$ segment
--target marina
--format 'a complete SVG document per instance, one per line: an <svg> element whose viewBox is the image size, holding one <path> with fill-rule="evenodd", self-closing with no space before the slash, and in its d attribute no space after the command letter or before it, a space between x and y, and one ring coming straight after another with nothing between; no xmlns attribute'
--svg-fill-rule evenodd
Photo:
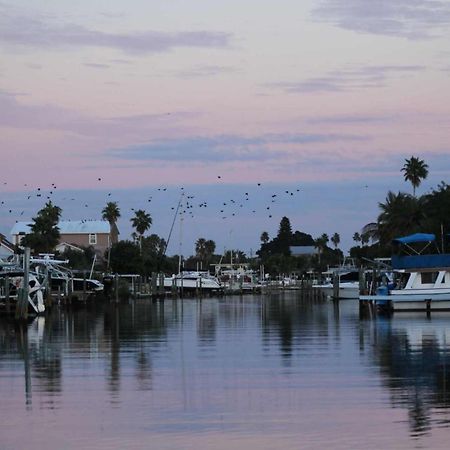
<svg viewBox="0 0 450 450"><path fill-rule="evenodd" d="M448 445L450 408L448 389L450 360L449 313L431 316L415 313L368 319L360 316L357 299L336 303L325 300L315 300L299 291L280 291L264 296L192 298L154 302L141 300L90 303L85 308L67 309L56 308L22 326L0 317L0 418L2 425L1 441L3 448L66 449L144 448L148 446L167 449L194 448L201 450L258 449L297 448L321 449L331 445L335 449L361 448L372 449L388 448L407 449L414 447L445 449Z"/></svg>

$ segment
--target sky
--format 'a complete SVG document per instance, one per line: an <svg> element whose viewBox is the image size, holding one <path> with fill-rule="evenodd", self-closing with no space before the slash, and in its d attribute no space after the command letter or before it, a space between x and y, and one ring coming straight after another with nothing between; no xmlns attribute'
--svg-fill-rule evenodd
<svg viewBox="0 0 450 450"><path fill-rule="evenodd" d="M378 204L389 190L411 192L400 171L407 157L418 156L429 165L429 175L417 191L422 195L450 177L450 2L442 0L301 0L259 1L109 0L43 0L0 0L0 232L9 237L15 221L30 221L49 199L62 208L62 220L99 219L107 201L117 201L122 214L118 224L122 239L128 239L132 231L130 220L136 209L144 209L153 217L151 231L167 239L175 217L175 225L167 253L191 255L197 238L214 239L217 253L230 248L253 254L259 247L263 230L275 237L282 217L287 215L293 229L317 235L339 233L344 251L353 245L352 235L378 216ZM182 192L184 205L176 218L175 211Z"/></svg>

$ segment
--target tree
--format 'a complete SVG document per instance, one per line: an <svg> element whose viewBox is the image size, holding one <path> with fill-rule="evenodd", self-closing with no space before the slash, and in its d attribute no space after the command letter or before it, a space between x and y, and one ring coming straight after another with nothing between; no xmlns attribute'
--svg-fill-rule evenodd
<svg viewBox="0 0 450 450"><path fill-rule="evenodd" d="M59 242L60 234L59 229L57 225L62 211L58 206L53 205L51 201L48 201L42 209L38 212L37 216L33 219L34 223L30 225L31 232L22 239L21 245L23 246L32 248L36 253L50 253Z"/></svg>
<svg viewBox="0 0 450 450"><path fill-rule="evenodd" d="M361 238L360 233L356 232L355 232L353 236L353 240L358 244L360 241L361 243Z"/></svg>
<svg viewBox="0 0 450 450"><path fill-rule="evenodd" d="M292 230L290 222L290 220L286 217L285 216L281 219L278 232L277 237L280 242L289 242L292 237Z"/></svg>
<svg viewBox="0 0 450 450"><path fill-rule="evenodd" d="M394 238L421 231L422 226L425 222L425 212L423 206L423 200L401 192L396 194L389 190L384 203L379 203L379 208L382 210L378 217L378 231L381 245L388 245Z"/></svg>
<svg viewBox="0 0 450 450"><path fill-rule="evenodd" d="M139 238L139 248L142 253L142 238L144 233L151 227L152 223L152 219L149 213L147 213L143 210L135 210L135 216L132 218L130 220L133 226L138 234Z"/></svg>
<svg viewBox="0 0 450 450"><path fill-rule="evenodd" d="M138 246L130 241L121 241L111 246L111 267L114 272L123 274L132 273L136 274L142 272L142 260Z"/></svg>
<svg viewBox="0 0 450 450"><path fill-rule="evenodd" d="M119 217L121 216L119 207L118 206L117 202L108 202L104 209L102 211L102 218L110 223L110 227L113 227L116 223Z"/></svg>
<svg viewBox="0 0 450 450"><path fill-rule="evenodd" d="M267 243L269 240L269 236L268 232L264 231L261 233L260 240L263 244L267 244Z"/></svg>
<svg viewBox="0 0 450 450"><path fill-rule="evenodd" d="M335 247L335 249L337 249L340 242L340 236L336 231L331 238L331 241Z"/></svg>
<svg viewBox="0 0 450 450"><path fill-rule="evenodd" d="M82 270L88 270L90 269L95 256L95 252L94 247L90 246L88 247L84 247L79 250L69 249L71 248L66 249L60 256L63 260L69 260L68 265L71 269Z"/></svg>
<svg viewBox="0 0 450 450"><path fill-rule="evenodd" d="M315 246L318 250L319 261L319 265L321 261L321 256L325 250L326 246L327 248L327 243L329 242L329 238L327 234L325 233L323 233L320 237L316 238L315 242Z"/></svg>
<svg viewBox="0 0 450 450"><path fill-rule="evenodd" d="M102 218L109 222L110 228L110 242L108 247L107 258L107 269L109 269L110 261L110 253L112 241L113 230L117 231L117 226L116 224L118 219L121 215L117 202L108 202L102 211ZM114 235L117 236L117 234Z"/></svg>
<svg viewBox="0 0 450 450"><path fill-rule="evenodd" d="M152 272L159 272L163 267L165 263L164 253L166 248L166 242L164 238L160 238L157 234L152 234L149 236L142 238L142 257L144 266L144 270L146 275L150 274Z"/></svg>
<svg viewBox="0 0 450 450"><path fill-rule="evenodd" d="M417 157L411 156L411 159L405 159L405 163L401 171L404 172L404 177L405 181L411 182L413 189L413 196L415 197L416 188L420 185L422 180L428 176L428 165L422 160Z"/></svg>
<svg viewBox="0 0 450 450"><path fill-rule="evenodd" d="M196 257L200 260L203 266L203 262L207 263L210 260L214 253L216 246L215 242L212 240L207 240L203 238L199 238L196 242L195 247Z"/></svg>

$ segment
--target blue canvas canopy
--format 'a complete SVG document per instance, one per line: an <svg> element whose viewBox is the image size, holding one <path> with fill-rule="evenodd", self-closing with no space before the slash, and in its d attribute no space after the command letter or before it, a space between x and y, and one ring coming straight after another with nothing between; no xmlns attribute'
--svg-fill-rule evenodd
<svg viewBox="0 0 450 450"><path fill-rule="evenodd" d="M436 238L434 234L418 233L407 236L396 238L392 241L404 244L423 242L431 242L435 241Z"/></svg>

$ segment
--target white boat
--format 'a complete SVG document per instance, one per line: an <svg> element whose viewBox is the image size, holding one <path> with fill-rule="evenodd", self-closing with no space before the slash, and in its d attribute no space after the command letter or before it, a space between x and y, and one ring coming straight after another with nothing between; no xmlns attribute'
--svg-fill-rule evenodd
<svg viewBox="0 0 450 450"><path fill-rule="evenodd" d="M179 274L164 278L164 288L169 289L175 287L181 289L192 290L196 289L210 291L221 291L223 288L219 280L207 272L199 271L184 271Z"/></svg>
<svg viewBox="0 0 450 450"><path fill-rule="evenodd" d="M352 258L346 258L341 266L327 268L329 269L321 274L325 276L325 283L313 285L313 289L319 289L328 297L334 297L335 292L333 282L334 278L337 277L339 285L338 298L341 299L359 299L359 269Z"/></svg>
<svg viewBox="0 0 450 450"><path fill-rule="evenodd" d="M361 301L370 301L379 307L385 308L389 310L425 310L450 309L450 254L423 254L417 251L415 255L392 256L392 266L396 274L396 282L378 288L377 295L365 295L359 297ZM395 239L394 241L406 245L418 242L425 242L430 243L435 241L435 235L422 233Z"/></svg>
<svg viewBox="0 0 450 450"><path fill-rule="evenodd" d="M245 291L252 292L261 288L262 286L259 280L260 276L253 270L249 268L249 263L220 263L218 264L214 264L216 277L227 292L237 291L241 292Z"/></svg>

